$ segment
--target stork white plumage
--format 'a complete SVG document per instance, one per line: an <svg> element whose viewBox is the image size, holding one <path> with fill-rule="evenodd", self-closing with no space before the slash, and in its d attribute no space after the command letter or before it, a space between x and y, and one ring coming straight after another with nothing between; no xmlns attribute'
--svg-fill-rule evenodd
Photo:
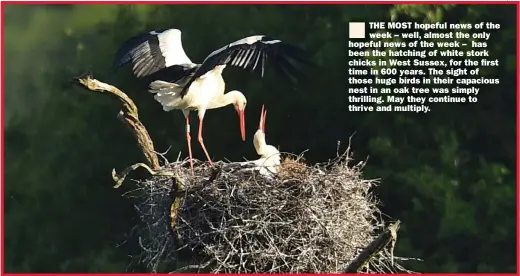
<svg viewBox="0 0 520 276"><path fill-rule="evenodd" d="M278 173L281 163L281 158L280 153L277 148L273 146L266 143L265 133L266 111L264 110L264 106L262 106L258 129L255 134L253 138L253 144L257 153L260 157L259 159L250 161L240 162L240 166L244 166L243 171L256 171L260 174L266 177L272 177Z"/></svg>
<svg viewBox="0 0 520 276"><path fill-rule="evenodd" d="M265 129L266 117L267 112L262 104L262 107L258 129L254 136L253 141L254 146L257 153L261 158L256 160L252 161L256 166L255 170L258 170L260 174L265 175L269 175L276 174L279 170L281 163L281 158L280 153L277 148L273 146L266 143L265 133Z"/></svg>
<svg viewBox="0 0 520 276"><path fill-rule="evenodd" d="M182 110L186 120L186 136L188 144L190 157L190 164L193 171L190 136L189 111L198 110L199 126L198 139L211 165L213 164L203 142L202 133L203 119L207 109L217 108L233 104L239 115L242 140L245 140L245 124L244 113L247 102L245 96L240 92L235 90L224 94L225 83L222 77L222 72L226 66L233 66L248 70L252 72L261 65L261 73L263 77L266 59L274 61L275 68L287 76L302 79L303 75L288 59L313 66L314 65L308 58L306 52L299 48L262 35L251 36L238 40L212 52L201 64L195 64L188 57L184 51L181 40L181 31L176 29L165 29L167 30L154 31L131 38L123 43L116 55L114 65L116 69L132 61L133 66L133 72L136 77L147 80L150 84L150 92L155 94L154 98L162 105L165 111L176 109Z"/></svg>
<svg viewBox="0 0 520 276"><path fill-rule="evenodd" d="M239 115L240 123L240 129L242 140L245 140L245 120L244 113L247 103L245 96L240 91L234 90L224 94L224 82L220 74L217 70L213 70L205 74L205 79L198 79L192 85L188 94L184 97L180 96L183 86L178 84L161 81L155 81L150 84L150 92L155 93L154 98L163 105L163 110L168 111L175 109L181 109L186 119L186 136L190 160L190 165L193 172L193 162L191 142L189 114L191 110L197 110L199 121L198 140L211 166L213 166L211 159L203 141L202 132L204 115L207 109L214 109L233 104Z"/></svg>

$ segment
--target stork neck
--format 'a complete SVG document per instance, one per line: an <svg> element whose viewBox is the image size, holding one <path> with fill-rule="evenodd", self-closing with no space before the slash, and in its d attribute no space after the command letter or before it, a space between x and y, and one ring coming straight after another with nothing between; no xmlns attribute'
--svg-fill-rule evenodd
<svg viewBox="0 0 520 276"><path fill-rule="evenodd" d="M216 66L215 67L215 68L211 70L214 74L222 74L223 71L226 67L226 65L218 65Z"/></svg>
<svg viewBox="0 0 520 276"><path fill-rule="evenodd" d="M280 157L279 156L279 152L280 153L274 146L270 145L265 145L262 150L261 154L258 154L263 158L277 158L276 156Z"/></svg>
<svg viewBox="0 0 520 276"><path fill-rule="evenodd" d="M223 107L231 104L235 102L235 98L233 94L231 93L226 93L217 98L208 105L208 108L211 109Z"/></svg>
<svg viewBox="0 0 520 276"><path fill-rule="evenodd" d="M262 156L263 152L264 154L264 149L266 146L266 142L264 133L260 130L258 130L255 134L253 138L253 143L256 151L258 155Z"/></svg>

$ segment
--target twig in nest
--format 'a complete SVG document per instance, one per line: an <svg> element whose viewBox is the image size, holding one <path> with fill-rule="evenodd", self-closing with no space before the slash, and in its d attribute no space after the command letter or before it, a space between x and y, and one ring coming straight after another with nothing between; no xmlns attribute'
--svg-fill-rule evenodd
<svg viewBox="0 0 520 276"><path fill-rule="evenodd" d="M154 170L158 170L160 167L158 157L154 149L153 141L151 139L145 127L140 121L138 117L138 109L134 103L126 94L116 87L100 81L93 78L92 73L86 73L75 78L75 80L91 91L104 92L108 92L113 94L119 98L122 108L118 115L119 119L126 123L136 138L149 166ZM121 185L122 181L115 180L117 186Z"/></svg>
<svg viewBox="0 0 520 276"><path fill-rule="evenodd" d="M161 152L154 151L154 153L158 155L160 157L161 157L164 163L164 166L167 166L169 163L169 161L165 156L169 151L170 150L172 146L170 145L166 151L161 153Z"/></svg>
<svg viewBox="0 0 520 276"><path fill-rule="evenodd" d="M222 172L222 168L220 166L216 166L211 168L211 175L209 179L208 180L208 184L212 183L221 173Z"/></svg>
<svg viewBox="0 0 520 276"><path fill-rule="evenodd" d="M175 272L179 272L186 271L193 269L197 269L197 272L200 272L200 270L205 268L212 264L215 261L211 260L203 264L192 265L188 265L180 268L176 270L175 271Z"/></svg>
<svg viewBox="0 0 520 276"><path fill-rule="evenodd" d="M398 219L397 221L389 226L372 242L352 261L344 271L346 273L355 273L359 271L373 256L382 250L391 242L391 262L393 266L393 250L396 242L397 236L397 232L401 223Z"/></svg>
<svg viewBox="0 0 520 276"><path fill-rule="evenodd" d="M169 176L174 177L175 175L172 171L158 170L154 171L147 165L143 163L137 163L133 165L126 168L121 174L117 174L116 170L114 168L112 171L112 178L116 183L113 188L117 188L120 187L123 182L128 174L132 171L140 167L141 167L147 170L151 175L164 176Z"/></svg>
<svg viewBox="0 0 520 276"><path fill-rule="evenodd" d="M170 225L173 233L175 234L176 223L179 211L182 205L184 198L183 186L182 182L179 177L174 177L171 188L170 193L171 198L172 197L173 201L170 208L170 219L171 217Z"/></svg>

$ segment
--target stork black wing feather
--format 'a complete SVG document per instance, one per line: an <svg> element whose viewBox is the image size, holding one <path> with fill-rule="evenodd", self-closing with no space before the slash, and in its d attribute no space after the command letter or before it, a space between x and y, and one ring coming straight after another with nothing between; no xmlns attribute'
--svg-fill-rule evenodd
<svg viewBox="0 0 520 276"><path fill-rule="evenodd" d="M113 62L113 69L116 70L120 67L124 65L132 60L132 56L131 54L134 49L139 45L145 42L146 42L146 38L145 38L141 35L129 39L123 43L116 53L115 58Z"/></svg>
<svg viewBox="0 0 520 276"><path fill-rule="evenodd" d="M148 58L148 61L146 69L141 76L146 75L148 75L156 72L166 67L165 60L162 56L161 50L158 43L156 47L151 47L150 51L152 58Z"/></svg>
<svg viewBox="0 0 520 276"><path fill-rule="evenodd" d="M138 77L142 76L145 72L148 66L149 67L151 65L152 61L147 59L141 59L137 58L134 66L133 69L134 74Z"/></svg>
<svg viewBox="0 0 520 276"><path fill-rule="evenodd" d="M189 67L181 65L172 65L174 66L167 67L151 74L143 77L142 79L148 83L153 81L160 80L172 83L176 83L183 78L192 74L199 68L198 66L194 67Z"/></svg>
<svg viewBox="0 0 520 276"><path fill-rule="evenodd" d="M302 49L289 44L283 42L279 44L279 48L284 54L293 59L297 61L305 64L312 67L316 67L317 65L313 62L312 61L309 56L310 56L308 52Z"/></svg>
<svg viewBox="0 0 520 276"><path fill-rule="evenodd" d="M299 81L304 81L306 77L304 73L300 70L295 67L287 58L287 57L281 55L277 57L277 61L284 70L291 76L295 79Z"/></svg>
<svg viewBox="0 0 520 276"><path fill-rule="evenodd" d="M113 64L113 68L116 69L124 65L132 60L132 54L136 49L140 48L141 44L146 43L150 38L149 32L144 34L139 34L132 37L128 39L123 42L118 50L117 50Z"/></svg>
<svg viewBox="0 0 520 276"><path fill-rule="evenodd" d="M253 72L256 68L261 57L262 52L257 50L256 50L253 55L252 59L250 61L247 65L246 70L247 68L249 72Z"/></svg>
<svg viewBox="0 0 520 276"><path fill-rule="evenodd" d="M160 29L154 31L140 34L130 38L123 42L120 48L116 52L113 64L113 69L116 70L121 67L130 62L134 62L133 69L133 73L139 78L156 72L166 67L165 58L160 48L159 35L170 29Z"/></svg>
<svg viewBox="0 0 520 276"><path fill-rule="evenodd" d="M316 66L309 57L308 53L304 50L297 47L266 36L252 36L234 42L210 54L189 80L181 92L181 97L185 96L190 85L197 79L219 65L225 65L238 67L252 72L259 67L261 61L261 76L263 77L266 60L269 59L279 73L286 75L289 79L304 80L306 76L289 61L291 60L311 66Z"/></svg>
<svg viewBox="0 0 520 276"><path fill-rule="evenodd" d="M289 79L291 79L291 76L287 71L281 64L278 60L274 60L276 61L271 63L273 64L272 66L275 70L279 74Z"/></svg>

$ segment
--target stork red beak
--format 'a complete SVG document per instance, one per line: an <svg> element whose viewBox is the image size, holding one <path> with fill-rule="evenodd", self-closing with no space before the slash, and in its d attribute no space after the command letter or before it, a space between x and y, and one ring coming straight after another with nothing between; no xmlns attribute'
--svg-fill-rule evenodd
<svg viewBox="0 0 520 276"><path fill-rule="evenodd" d="M260 118L259 125L258 129L265 133L265 128L266 114L266 110L264 109L264 105L262 105L261 114Z"/></svg>
<svg viewBox="0 0 520 276"><path fill-rule="evenodd" d="M246 140L245 127L245 119L244 114L245 110L243 110L237 109L238 115L239 115L240 125L240 129L242 140L244 141Z"/></svg>

